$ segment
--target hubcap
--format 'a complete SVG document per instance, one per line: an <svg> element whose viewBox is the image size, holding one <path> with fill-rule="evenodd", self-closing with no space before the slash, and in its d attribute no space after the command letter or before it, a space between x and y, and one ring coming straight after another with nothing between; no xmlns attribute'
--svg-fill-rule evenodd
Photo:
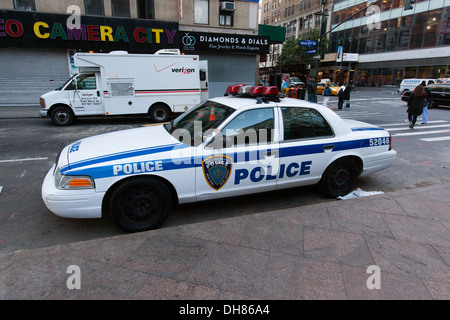
<svg viewBox="0 0 450 320"><path fill-rule="evenodd" d="M56 118L59 122L63 123L68 121L69 120L69 116L68 113L64 112L57 112L56 114Z"/></svg>
<svg viewBox="0 0 450 320"><path fill-rule="evenodd" d="M349 168L344 166L340 167L335 170L331 180L331 182L333 189L338 190L343 188L350 179L351 174Z"/></svg>
<svg viewBox="0 0 450 320"><path fill-rule="evenodd" d="M126 198L123 204L123 209L126 216L130 219L134 221L144 221L152 218L156 214L158 210L157 203L157 199L155 198L153 193L147 190L138 190L129 194Z"/></svg>
<svg viewBox="0 0 450 320"><path fill-rule="evenodd" d="M166 113L164 109L158 109L156 110L155 111L155 118L160 121L161 121L165 120L166 116Z"/></svg>

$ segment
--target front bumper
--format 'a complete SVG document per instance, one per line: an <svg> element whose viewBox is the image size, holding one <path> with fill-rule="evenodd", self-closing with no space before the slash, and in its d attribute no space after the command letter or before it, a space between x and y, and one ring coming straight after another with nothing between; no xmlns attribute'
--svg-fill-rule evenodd
<svg viewBox="0 0 450 320"><path fill-rule="evenodd" d="M41 117L48 117L48 110L44 109L40 109L39 113Z"/></svg>
<svg viewBox="0 0 450 320"><path fill-rule="evenodd" d="M103 198L105 194L104 192L96 192L95 189L77 190L61 190L56 188L53 172L54 172L55 166L53 166L46 175L42 187L42 198L48 209L56 215L68 218L101 218L102 214L102 210L101 210Z"/></svg>

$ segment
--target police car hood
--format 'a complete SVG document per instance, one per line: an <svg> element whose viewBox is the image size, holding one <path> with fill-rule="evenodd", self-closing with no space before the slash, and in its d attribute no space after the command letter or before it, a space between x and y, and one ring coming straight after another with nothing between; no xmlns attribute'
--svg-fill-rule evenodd
<svg viewBox="0 0 450 320"><path fill-rule="evenodd" d="M143 127L113 132L85 138L69 145L67 153L68 165L70 169L78 168L86 166L94 166L109 163L116 161L120 162L130 158L139 157L144 157L148 160L158 159L162 152L169 152L181 144L180 142L167 132L163 125L154 125L156 126Z"/></svg>

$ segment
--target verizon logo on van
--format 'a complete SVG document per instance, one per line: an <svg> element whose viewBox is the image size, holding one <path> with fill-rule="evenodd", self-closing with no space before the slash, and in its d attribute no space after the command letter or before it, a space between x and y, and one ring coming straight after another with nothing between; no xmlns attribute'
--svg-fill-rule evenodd
<svg viewBox="0 0 450 320"><path fill-rule="evenodd" d="M179 73L188 74L195 73L195 68L187 68L181 67L183 68L172 68L172 73Z"/></svg>

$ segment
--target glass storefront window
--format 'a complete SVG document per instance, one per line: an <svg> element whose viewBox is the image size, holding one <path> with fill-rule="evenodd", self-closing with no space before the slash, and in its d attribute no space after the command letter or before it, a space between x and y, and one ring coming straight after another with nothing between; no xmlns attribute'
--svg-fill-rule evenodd
<svg viewBox="0 0 450 320"><path fill-rule="evenodd" d="M209 0L194 0L194 23L197 24L209 24Z"/></svg>
<svg viewBox="0 0 450 320"><path fill-rule="evenodd" d="M111 0L112 15L115 17L130 17L130 5L129 0Z"/></svg>
<svg viewBox="0 0 450 320"><path fill-rule="evenodd" d="M433 79L444 78L446 74L446 67L445 65L443 66L433 66L432 69L431 78Z"/></svg>
<svg viewBox="0 0 450 320"><path fill-rule="evenodd" d="M417 67L409 67L405 68L405 73L404 77L405 79L416 78L416 75Z"/></svg>
<svg viewBox="0 0 450 320"><path fill-rule="evenodd" d="M398 50L404 50L409 49L410 38L411 36L411 32L412 16L405 16L407 17L402 17L401 20L399 29L398 46Z"/></svg>
<svg viewBox="0 0 450 320"><path fill-rule="evenodd" d="M413 23L411 31L411 41L410 48L418 48L422 47L422 43L426 26L428 14L428 12L422 12L424 13L415 14L414 16Z"/></svg>
<svg viewBox="0 0 450 320"><path fill-rule="evenodd" d="M441 18L439 30L439 34L438 41L437 45L450 45L450 7L446 7L448 8L445 8Z"/></svg>
<svg viewBox="0 0 450 320"><path fill-rule="evenodd" d="M13 0L14 9L16 10L35 11L36 11L36 9L35 0Z"/></svg>
<svg viewBox="0 0 450 320"><path fill-rule="evenodd" d="M431 67L429 66L425 66L427 67L418 67L417 74L417 78L430 78L431 72Z"/></svg>
<svg viewBox="0 0 450 320"><path fill-rule="evenodd" d="M103 16L104 14L103 1L101 0L86 0L85 3L85 14L88 15L98 15Z"/></svg>

